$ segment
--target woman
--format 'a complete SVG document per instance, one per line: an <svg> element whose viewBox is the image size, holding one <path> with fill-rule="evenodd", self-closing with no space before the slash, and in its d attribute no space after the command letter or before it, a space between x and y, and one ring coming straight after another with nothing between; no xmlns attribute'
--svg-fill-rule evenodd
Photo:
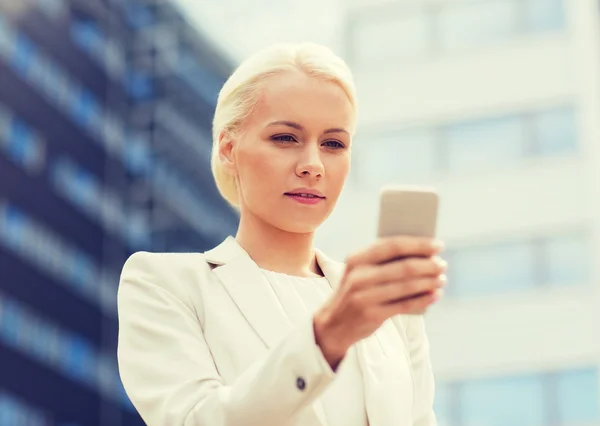
<svg viewBox="0 0 600 426"><path fill-rule="evenodd" d="M277 45L252 56L233 73L220 92L214 118L212 166L217 185L224 197L241 212L238 233L207 253L134 253L124 265L118 294L120 328L118 353L121 378L131 400L149 426L373 426L434 425L433 402L433 380L426 337L421 313L440 297L446 263L436 256L442 243L425 239L399 237L380 240L339 264L312 247L314 232L333 210L348 174L356 108L353 82L347 66L327 48L311 44Z"/></svg>

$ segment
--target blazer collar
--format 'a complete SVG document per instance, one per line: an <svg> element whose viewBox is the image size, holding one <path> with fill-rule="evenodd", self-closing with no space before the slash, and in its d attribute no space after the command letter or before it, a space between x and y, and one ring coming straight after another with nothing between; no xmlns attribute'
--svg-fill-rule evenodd
<svg viewBox="0 0 600 426"><path fill-rule="evenodd" d="M267 348L273 348L294 328L269 283L258 266L234 238L230 236L218 246L204 253L207 263L215 265L214 272L242 314ZM393 359L383 363L387 356L377 336L381 330L355 344L357 350L358 362L362 373L365 395L365 404L371 426L388 426L398 424L398 413L409 410L399 418L410 419L410 406L401 400L401 392L386 383L394 382L396 387L404 381L411 380L409 372L392 374L395 365L404 365ZM319 266L334 289L338 286L344 271L344 264L331 259L317 249L316 255ZM313 405L321 426L327 426L321 402L316 401ZM390 395L398 395L398 403L389 403Z"/></svg>
<svg viewBox="0 0 600 426"><path fill-rule="evenodd" d="M205 253L205 258L207 262L217 266L221 266L241 257L251 258L233 236L228 236L222 243ZM318 249L315 249L316 258L319 266L333 288L337 287L342 277L344 270L344 264L329 257Z"/></svg>
<svg viewBox="0 0 600 426"><path fill-rule="evenodd" d="M222 284L247 321L268 348L272 348L284 337L290 332L293 327L271 286L258 266L241 246L233 237L229 236L220 245L204 253L207 262L214 265L213 273L219 278ZM343 274L344 265L329 258L321 252L316 251L317 261L333 289L337 286Z"/></svg>

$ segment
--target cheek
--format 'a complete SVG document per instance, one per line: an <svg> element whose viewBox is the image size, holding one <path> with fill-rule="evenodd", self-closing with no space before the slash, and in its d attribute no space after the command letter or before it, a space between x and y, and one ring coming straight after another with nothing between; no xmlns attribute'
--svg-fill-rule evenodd
<svg viewBox="0 0 600 426"><path fill-rule="evenodd" d="M349 156L347 157L337 158L330 162L327 172L330 181L337 187L342 187L349 173L350 167L350 160Z"/></svg>
<svg viewBox="0 0 600 426"><path fill-rule="evenodd" d="M242 152L238 159L238 169L241 189L244 193L246 197L251 197L258 196L272 192L272 187L281 180L275 177L278 175L277 171L281 168L281 164L266 152L261 152L257 150L246 152Z"/></svg>

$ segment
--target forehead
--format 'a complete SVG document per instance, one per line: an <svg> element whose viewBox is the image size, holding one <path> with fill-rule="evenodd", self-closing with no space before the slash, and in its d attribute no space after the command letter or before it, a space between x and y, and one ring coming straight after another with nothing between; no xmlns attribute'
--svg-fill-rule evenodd
<svg viewBox="0 0 600 426"><path fill-rule="evenodd" d="M298 121L305 126L317 125L351 128L354 120L354 112L350 101L344 90L337 83L310 76L300 71L285 73L268 79L263 84L262 92L252 117L254 122L258 124L265 121L286 120Z"/></svg>

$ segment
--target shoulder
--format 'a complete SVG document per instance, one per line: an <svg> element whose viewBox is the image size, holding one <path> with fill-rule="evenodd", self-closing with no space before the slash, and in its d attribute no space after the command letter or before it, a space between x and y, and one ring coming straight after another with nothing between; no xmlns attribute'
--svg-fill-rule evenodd
<svg viewBox="0 0 600 426"><path fill-rule="evenodd" d="M165 253L138 251L129 256L123 266L120 277L119 288L119 295L136 288L140 290L156 292L167 292L176 297L188 305L193 300L198 300L199 283L208 278L207 274L210 270L207 264L203 253Z"/></svg>
<svg viewBox="0 0 600 426"><path fill-rule="evenodd" d="M161 252L155 252L139 251L130 255L125 262L123 267L122 272L162 272L166 273L173 272L174 269L184 269L204 260L204 253L183 253Z"/></svg>

